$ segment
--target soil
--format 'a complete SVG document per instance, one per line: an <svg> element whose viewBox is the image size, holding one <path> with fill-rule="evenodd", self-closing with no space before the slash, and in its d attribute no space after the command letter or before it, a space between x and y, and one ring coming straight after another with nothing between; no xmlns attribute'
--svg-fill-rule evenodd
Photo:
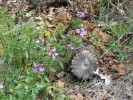
<svg viewBox="0 0 133 100"><path fill-rule="evenodd" d="M101 80L100 77L96 77L93 79L85 82L79 81L77 81L76 78L74 82L73 80L75 79L70 79L68 83L69 83L67 87L65 87L65 92L68 96L69 95L75 94L74 95L78 93L81 93L82 97L83 95L83 100L133 100L133 94L132 96L133 92L133 65L128 65L126 66L127 72L127 74L123 76L122 75L119 79L112 81L109 85L105 85L104 80Z"/></svg>

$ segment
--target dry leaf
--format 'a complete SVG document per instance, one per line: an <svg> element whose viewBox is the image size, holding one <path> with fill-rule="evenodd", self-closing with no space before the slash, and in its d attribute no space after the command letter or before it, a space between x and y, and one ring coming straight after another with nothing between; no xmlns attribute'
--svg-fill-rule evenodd
<svg viewBox="0 0 133 100"><path fill-rule="evenodd" d="M65 74L65 72L63 71L57 74L58 79L59 78L63 78Z"/></svg>
<svg viewBox="0 0 133 100"><path fill-rule="evenodd" d="M86 28L86 30L90 28L90 24L86 19L83 24L84 28L85 30Z"/></svg>
<svg viewBox="0 0 133 100"><path fill-rule="evenodd" d="M115 80L119 78L121 76L117 73L116 73L112 76L112 80Z"/></svg>
<svg viewBox="0 0 133 100"><path fill-rule="evenodd" d="M69 95L70 99L71 100L83 100L84 97L80 94L82 93L76 93L78 94L73 94Z"/></svg>
<svg viewBox="0 0 133 100"><path fill-rule="evenodd" d="M93 38L99 42L102 42L100 43L105 42L106 42L112 38L112 37L105 32L102 32L100 28L95 28L93 32L92 33Z"/></svg>
<svg viewBox="0 0 133 100"><path fill-rule="evenodd" d="M114 64L111 66L111 70L112 69L118 72L119 75L123 75L126 74L126 70L124 66L124 64Z"/></svg>
<svg viewBox="0 0 133 100"><path fill-rule="evenodd" d="M59 13L58 14L56 17L54 22L57 23L64 23L65 25L65 26L70 22L72 17L68 12L63 12L63 11Z"/></svg>
<svg viewBox="0 0 133 100"><path fill-rule="evenodd" d="M83 100L83 97L79 92L76 97L77 97L77 100Z"/></svg>
<svg viewBox="0 0 133 100"><path fill-rule="evenodd" d="M95 23L91 23L86 20L83 22L84 29L89 31L93 31L93 28L94 30L97 26L97 24Z"/></svg>
<svg viewBox="0 0 133 100"><path fill-rule="evenodd" d="M58 83L57 81L56 86L64 86L65 84L62 80L58 80Z"/></svg>
<svg viewBox="0 0 133 100"><path fill-rule="evenodd" d="M101 31L100 30L97 34L101 37L103 42L107 42L111 37L111 36Z"/></svg>
<svg viewBox="0 0 133 100"><path fill-rule="evenodd" d="M49 80L52 81L53 81L55 77L55 73L50 73L49 76Z"/></svg>

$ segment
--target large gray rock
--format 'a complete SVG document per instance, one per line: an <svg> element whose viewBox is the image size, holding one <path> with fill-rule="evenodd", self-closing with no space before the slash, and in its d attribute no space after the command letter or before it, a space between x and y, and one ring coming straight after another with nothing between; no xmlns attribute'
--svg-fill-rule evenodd
<svg viewBox="0 0 133 100"><path fill-rule="evenodd" d="M93 55L90 51L84 50L83 51L76 55L77 56L73 59L71 69L72 67L72 73L78 77L80 79L84 79L84 80L88 79L92 79L94 75L94 73L96 70L98 66L98 62L95 56L96 55Z"/></svg>

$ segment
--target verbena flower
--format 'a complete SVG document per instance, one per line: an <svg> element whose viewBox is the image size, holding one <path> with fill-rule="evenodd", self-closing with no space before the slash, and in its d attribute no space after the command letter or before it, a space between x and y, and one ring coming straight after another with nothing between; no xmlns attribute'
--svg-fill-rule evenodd
<svg viewBox="0 0 133 100"><path fill-rule="evenodd" d="M84 12L82 12L78 11L76 15L76 16L81 18L85 17L85 16Z"/></svg>
<svg viewBox="0 0 133 100"><path fill-rule="evenodd" d="M85 28L78 28L77 30L76 28L76 33L77 33L81 36L83 36L87 34L87 32L83 29Z"/></svg>
<svg viewBox="0 0 133 100"><path fill-rule="evenodd" d="M35 63L34 66L34 71L36 72L40 72L44 71L44 65L43 64Z"/></svg>
<svg viewBox="0 0 133 100"><path fill-rule="evenodd" d="M72 44L68 44L67 47L70 49L74 49L74 46Z"/></svg>
<svg viewBox="0 0 133 100"><path fill-rule="evenodd" d="M2 81L0 84L0 90L4 88Z"/></svg>
<svg viewBox="0 0 133 100"><path fill-rule="evenodd" d="M37 44L42 43L44 42L44 37L43 36L39 36L36 41L36 43L39 43Z"/></svg>
<svg viewBox="0 0 133 100"><path fill-rule="evenodd" d="M54 60L58 54L56 51L56 49L51 49L49 52L49 56L51 56Z"/></svg>

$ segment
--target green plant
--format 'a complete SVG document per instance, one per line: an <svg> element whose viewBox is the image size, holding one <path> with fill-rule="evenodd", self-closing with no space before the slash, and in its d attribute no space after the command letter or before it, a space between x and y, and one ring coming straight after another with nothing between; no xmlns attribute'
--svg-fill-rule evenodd
<svg viewBox="0 0 133 100"><path fill-rule="evenodd" d="M108 42L106 45L108 46L108 51L116 53L116 55L120 61L124 61L123 60L125 56L128 52L128 51L125 50L123 45L125 45L119 40L123 39L122 40L122 41L126 41L126 38L124 38L122 39L122 37L129 33L133 34L132 33L132 30L129 30L126 24L120 23L119 24L113 25L111 25L109 24L104 26L108 27L112 32L113 38L109 41ZM132 50L133 46L131 45L133 42L132 41L128 41L128 44L127 42L126 46L129 50L130 51L131 48Z"/></svg>
<svg viewBox="0 0 133 100"><path fill-rule="evenodd" d="M4 88L0 94L0 98L2 98L5 100L36 100L39 96L41 93L42 98L46 100L50 98L56 98L59 100L59 98L63 98L67 100L67 96L62 95L62 88L64 87L58 87L58 86L54 88L53 92L52 89L48 89L48 87L50 87L52 83L50 82L49 77L48 77L50 73L55 73L62 70L68 66L65 65L69 64L69 62L73 54L75 49L80 45L82 44L82 38L74 33L63 34L63 30L64 26L61 22L56 26L55 31L51 32L52 31L46 30L45 31L40 27L36 32L35 30L31 25L31 19L27 22L22 22L18 24L15 24L13 19L7 14L3 11L0 11L0 22L1 20L0 27L0 42L1 48L5 51L4 56L0 59L1 63L0 64L9 67L5 67L5 68L0 75L0 81L3 82ZM80 19L72 21L76 27L80 28L82 20ZM57 96L53 93L56 92Z"/></svg>

